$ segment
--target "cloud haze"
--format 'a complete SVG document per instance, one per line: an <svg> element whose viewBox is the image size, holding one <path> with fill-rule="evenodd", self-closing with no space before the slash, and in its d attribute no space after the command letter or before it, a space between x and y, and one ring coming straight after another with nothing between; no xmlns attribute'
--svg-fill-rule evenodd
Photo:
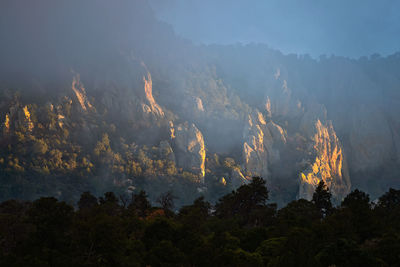
<svg viewBox="0 0 400 267"><path fill-rule="evenodd" d="M356 57L378 53L383 55L392 54L400 49L400 17L397 13L400 9L400 2L393 0L376 1L372 0L359 0L349 1L343 0L329 1L307 0L302 1L290 0L257 0L249 1L237 0L233 1L225 0L214 1L210 0L199 1L195 0L150 0L159 18L173 25L176 32L184 37L192 40L197 43L217 43L224 44L241 42L246 43L252 42L263 43L287 53L307 53L316 57L322 54L332 54L352 57Z"/></svg>

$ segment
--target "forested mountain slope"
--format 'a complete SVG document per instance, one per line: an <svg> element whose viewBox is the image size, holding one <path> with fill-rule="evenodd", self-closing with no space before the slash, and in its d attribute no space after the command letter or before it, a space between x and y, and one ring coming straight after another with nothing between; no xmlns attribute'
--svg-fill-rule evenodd
<svg viewBox="0 0 400 267"><path fill-rule="evenodd" d="M180 197L179 204L189 203L201 194L212 201L249 180L253 176L261 176L266 179L271 192L271 198L281 204L297 198L310 199L318 183L322 180L329 186L336 201L340 201L353 187L360 187L376 197L391 187L399 187L400 133L399 111L400 107L400 53L383 58L377 55L356 60L332 56L316 60L306 56L285 55L264 45L199 46L177 37L169 26L157 21L146 1L57 1L42 0L34 2L5 0L0 5L0 33L3 40L0 45L0 114L1 122L0 145L0 195L2 200L12 198L33 199L43 195L52 195L64 200L76 201L82 191L91 191L98 195L111 190L120 193L145 189L153 200L161 193L172 190ZM93 12L93 3L100 12Z"/></svg>

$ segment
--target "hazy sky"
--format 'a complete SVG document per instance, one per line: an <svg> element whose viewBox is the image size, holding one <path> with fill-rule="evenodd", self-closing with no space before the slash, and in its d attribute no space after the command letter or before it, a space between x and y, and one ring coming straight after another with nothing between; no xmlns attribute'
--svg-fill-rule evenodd
<svg viewBox="0 0 400 267"><path fill-rule="evenodd" d="M286 53L307 53L315 57L324 54L331 54L354 57L378 53L385 55L400 51L400 0L394 0L150 0L158 17L172 25L178 34L197 43L217 43L221 44L254 42L267 44Z"/></svg>

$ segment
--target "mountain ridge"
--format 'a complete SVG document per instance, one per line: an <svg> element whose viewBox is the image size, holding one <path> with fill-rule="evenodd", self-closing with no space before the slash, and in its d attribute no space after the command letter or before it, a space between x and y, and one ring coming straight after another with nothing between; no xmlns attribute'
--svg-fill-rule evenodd
<svg viewBox="0 0 400 267"><path fill-rule="evenodd" d="M273 199L283 204L300 197L310 199L320 179L328 184L336 201L340 201L354 187L360 187L376 196L399 184L397 167L400 161L400 123L396 120L399 78L400 53L383 58L377 56L355 60L338 57L322 58L317 61L306 56L286 55L262 45L234 46L197 46L176 37L169 27L157 21L145 1L130 1L118 0L118 4L133 12L121 14L106 1L101 1L103 14L90 15L90 4L81 6L77 1L66 4L68 10L80 7L71 26L55 16L65 11L45 0L41 0L37 12L58 23L60 32L54 33L53 29L37 30L34 44L22 44L26 37L23 30L12 34L0 27L7 43L0 46L0 53L5 59L0 65L0 113L2 125L0 165L3 197L33 199L43 194L74 201L84 189L100 194L111 189L122 194L145 188L154 201L159 194L172 189L180 196L180 205L193 201L196 196L203 195L214 200L256 176L263 176L267 181ZM22 10L20 5L5 1L7 10L15 15ZM46 20L29 25L35 29L47 24ZM80 40L71 45L61 43L67 39ZM49 49L38 48L50 40ZM84 25L82 32L75 32L77 25ZM12 22L9 14L3 21ZM9 44L14 44L18 49L12 50ZM43 60L47 50L49 59ZM92 40L105 40L99 44ZM62 40L53 39L62 35Z"/></svg>

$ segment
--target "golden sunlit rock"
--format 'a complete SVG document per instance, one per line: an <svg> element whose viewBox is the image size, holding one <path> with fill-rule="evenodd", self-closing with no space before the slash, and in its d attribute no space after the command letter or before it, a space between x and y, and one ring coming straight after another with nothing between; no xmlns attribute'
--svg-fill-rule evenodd
<svg viewBox="0 0 400 267"><path fill-rule="evenodd" d="M177 166L185 169L197 171L203 178L205 175L205 163L206 153L203 135L193 123L192 124L184 123L185 124L180 124L175 127L175 137L173 141L177 149L175 150L177 161Z"/></svg>
<svg viewBox="0 0 400 267"><path fill-rule="evenodd" d="M145 99L147 102L148 108L149 109L144 112L148 113L152 112L154 114L159 117L163 117L164 115L164 113L162 109L156 102L154 99L152 91L152 82L151 75L148 71L147 76L143 76L144 85Z"/></svg>
<svg viewBox="0 0 400 267"><path fill-rule="evenodd" d="M73 77L72 86L72 90L73 90L78 101L82 109L85 111L92 108L93 107L87 98L85 87L83 85L80 80L80 76L81 75L77 74Z"/></svg>
<svg viewBox="0 0 400 267"><path fill-rule="evenodd" d="M347 168L343 170L344 155L343 157L342 146L330 122L327 125L323 125L319 119L315 123L314 128L315 134L311 138L313 145L311 148L311 154L316 155L316 157L306 170L300 173L300 183L299 198L311 199L316 187L321 180L329 187L334 197L340 200L350 192L350 188L351 186Z"/></svg>
<svg viewBox="0 0 400 267"><path fill-rule="evenodd" d="M33 131L32 130L34 127L34 125L32 121L31 120L31 115L29 111L27 106L24 106L23 110L25 118L25 122L26 126L29 131Z"/></svg>
<svg viewBox="0 0 400 267"><path fill-rule="evenodd" d="M9 116L10 115L6 114L4 124L4 133L8 133L10 129L10 121Z"/></svg>

